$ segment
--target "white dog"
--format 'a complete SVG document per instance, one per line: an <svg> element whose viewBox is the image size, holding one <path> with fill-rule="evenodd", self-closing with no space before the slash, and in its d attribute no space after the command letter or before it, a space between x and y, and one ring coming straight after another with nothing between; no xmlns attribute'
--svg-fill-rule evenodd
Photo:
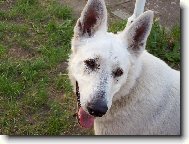
<svg viewBox="0 0 189 144"><path fill-rule="evenodd" d="M107 12L104 0L88 0L87 4L78 20L74 30L74 36L72 40L72 53L69 60L69 75L73 85L79 91L81 108L79 104L78 116L80 125L88 128L94 125L95 134L98 135L180 135L180 75L179 71L173 70L163 61L145 51L145 45L151 29L153 21L153 12L149 11L145 12L139 16L135 17L131 17L128 25L123 31L118 34L107 33Z"/></svg>

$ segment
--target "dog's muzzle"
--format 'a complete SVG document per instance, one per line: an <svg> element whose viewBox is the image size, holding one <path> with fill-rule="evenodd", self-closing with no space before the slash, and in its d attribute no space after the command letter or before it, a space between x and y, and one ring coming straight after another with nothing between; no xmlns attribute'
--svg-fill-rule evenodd
<svg viewBox="0 0 189 144"><path fill-rule="evenodd" d="M95 117L101 117L106 113L108 109L107 104L103 97L104 97L104 92L102 92L102 91L98 93L98 99L93 100L92 102L87 104L87 109L88 113L86 112L85 111L81 106L80 99L80 95L78 82L76 80L76 88L77 104L77 112L73 115L76 116L78 121L81 126L87 128L91 128L93 126Z"/></svg>

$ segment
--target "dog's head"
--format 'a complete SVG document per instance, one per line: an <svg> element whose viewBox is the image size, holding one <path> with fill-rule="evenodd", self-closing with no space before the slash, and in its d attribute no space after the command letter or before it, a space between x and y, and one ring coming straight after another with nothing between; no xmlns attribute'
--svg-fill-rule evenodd
<svg viewBox="0 0 189 144"><path fill-rule="evenodd" d="M72 40L72 54L70 58L69 67L69 72L74 82L78 81L80 93L80 99L82 108L87 112L94 116L102 117L112 105L112 99L116 92L118 92L122 85L127 82L127 78L130 67L134 62L141 54L145 48L146 41L151 29L153 18L153 11L148 11L143 14L132 23L129 27L125 28L125 30L118 34L107 33L107 11L105 5L104 0L88 0L87 4L81 14L81 16L78 20L74 30L74 36Z"/></svg>

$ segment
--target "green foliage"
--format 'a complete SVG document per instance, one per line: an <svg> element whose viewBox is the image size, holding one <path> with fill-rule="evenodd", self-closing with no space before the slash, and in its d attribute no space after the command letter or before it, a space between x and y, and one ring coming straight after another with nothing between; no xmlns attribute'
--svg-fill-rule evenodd
<svg viewBox="0 0 189 144"><path fill-rule="evenodd" d="M55 2L51 5L50 10L50 12L56 16L58 18L66 20L67 19L71 19L72 17L72 13L71 9L67 6L63 6Z"/></svg>
<svg viewBox="0 0 189 144"><path fill-rule="evenodd" d="M120 31L124 30L125 26L126 28L127 21L115 21L111 23L109 27L109 31L115 33L119 32Z"/></svg>
<svg viewBox="0 0 189 144"><path fill-rule="evenodd" d="M67 75L60 75L62 74L58 75L55 82L57 90L59 90L59 91L63 89L65 91L63 92L70 93L72 90L72 86L71 86L68 78Z"/></svg>
<svg viewBox="0 0 189 144"><path fill-rule="evenodd" d="M180 67L180 30L179 26L176 26L171 29L172 30L167 30L163 27L161 27L159 23L157 22L158 21L154 22L150 35L148 39L146 49L151 53L157 57L161 58L173 67L179 69Z"/></svg>
<svg viewBox="0 0 189 144"><path fill-rule="evenodd" d="M7 78L6 76L2 75L0 77L0 95L6 96L8 99L12 99L19 95L21 91L22 88L20 84L19 83Z"/></svg>
<svg viewBox="0 0 189 144"><path fill-rule="evenodd" d="M5 54L6 50L4 46L2 45L0 45L0 58Z"/></svg>

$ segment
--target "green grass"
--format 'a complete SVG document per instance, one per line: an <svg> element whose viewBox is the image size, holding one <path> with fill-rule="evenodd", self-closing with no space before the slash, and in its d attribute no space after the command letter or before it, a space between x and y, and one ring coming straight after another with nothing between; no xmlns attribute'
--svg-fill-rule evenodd
<svg viewBox="0 0 189 144"><path fill-rule="evenodd" d="M91 134L91 130L84 130L79 127L76 120L73 116L76 110L76 105L75 96L72 91L66 70L57 69L67 60L70 49L70 41L73 34L73 28L75 21L72 17L72 10L67 6L61 6L57 1L47 0L42 1L34 0L18 0L12 4L7 1L1 1L1 6L6 5L10 5L5 9L0 11L0 134L13 135L72 135Z"/></svg>
<svg viewBox="0 0 189 144"><path fill-rule="evenodd" d="M71 9L67 6L60 5L56 0L46 0L42 1L36 0L18 0L10 4L9 1L3 0L0 3L0 7L7 7L0 11L0 134L13 135L88 135L93 134L93 130L86 130L79 127L74 117L72 116L76 110L76 99L69 81L65 67L65 62L68 58L70 51L70 43L73 32L73 28L76 21L73 18ZM164 60L171 66L180 69L180 28L176 26L168 32L156 22L153 27L151 34L148 40L147 49L150 52ZM126 23L124 20L110 24L110 31L114 32L119 31L124 29Z"/></svg>

